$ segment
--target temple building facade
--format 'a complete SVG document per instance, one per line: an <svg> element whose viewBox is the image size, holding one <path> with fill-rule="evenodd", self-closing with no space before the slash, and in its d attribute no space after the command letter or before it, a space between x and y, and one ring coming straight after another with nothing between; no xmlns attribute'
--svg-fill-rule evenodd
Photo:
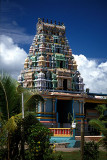
<svg viewBox="0 0 107 160"><path fill-rule="evenodd" d="M77 122L76 132L72 133L78 135L80 134L80 130L81 118L84 117L87 128L86 126L85 130L88 135L88 125L87 118L89 122L90 117L97 117L98 115L94 108L96 108L89 104L102 104L106 101L97 98L96 100L95 95L92 95L84 91L84 83L80 73L77 68L77 64L72 54L72 50L69 45L68 41L66 37L66 29L64 23L58 24L50 22L42 20L43 19L38 18L38 22L36 27L37 29L36 34L30 47L28 55L25 60L24 66L18 79L19 83L25 88L31 89L33 91L38 91L42 95L44 99L44 103L39 103L36 107L37 117L40 122L43 123L50 128L56 128L60 129L63 128L67 129L64 132L60 130L55 131L55 133L61 135L62 133L66 135L70 133L68 130L71 126L70 120L72 119Z"/></svg>
<svg viewBox="0 0 107 160"><path fill-rule="evenodd" d="M30 47L28 57L25 59L24 68L21 73L21 82L24 88L33 88L37 90L53 90L51 89L58 90L77 91L82 92L84 91L84 87L83 80L81 76L79 71L77 69L77 65L75 60L73 56L72 55L72 51L70 47L67 39L65 35L65 28L64 24L58 25L50 23L46 23L44 22L40 19L38 19L37 28L37 33L34 38L33 41L32 45Z"/></svg>

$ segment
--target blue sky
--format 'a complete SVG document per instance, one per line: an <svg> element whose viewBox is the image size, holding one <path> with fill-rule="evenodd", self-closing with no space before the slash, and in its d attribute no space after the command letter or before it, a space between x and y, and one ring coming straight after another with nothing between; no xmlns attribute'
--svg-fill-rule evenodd
<svg viewBox="0 0 107 160"><path fill-rule="evenodd" d="M12 29L18 30L24 37L24 34L29 36L29 41L25 42L26 45L22 44L21 40L18 42L21 47L25 47L24 48L28 53L29 46L32 42L32 38L36 32L36 25L38 17L47 19L59 22L59 21L64 23L66 27L66 35L69 41L70 46L72 49L74 54L84 54L86 57L91 58L99 58L103 59L107 58L107 1L105 0L53 0L55 1L46 0L1 0L1 7L2 11L1 16L2 22L1 20L1 25L7 24L7 33L11 26ZM6 31L5 29L5 33L6 35Z"/></svg>
<svg viewBox="0 0 107 160"><path fill-rule="evenodd" d="M1 3L0 8L0 25L1 45L1 53L0 57L1 61L1 67L5 69L10 68L10 72L16 68L14 72L14 77L19 74L19 70L23 67L24 60L27 55L29 48L32 43L33 38L36 33L36 24L39 17L50 20L58 22L63 22L66 27L66 36L69 42L69 44L72 50L74 55L76 55L75 58L78 63L78 69L85 74L83 74L81 73L84 79L85 83L91 84L89 85L86 84L86 88L92 86L94 81L101 81L96 85L95 92L101 92L101 90L107 93L107 88L102 90L102 85L106 86L107 78L107 20L107 0L49 0L0 0ZM90 78L86 75L89 71ZM98 85L101 85L100 90L98 90ZM15 60L16 59L20 59L17 61L17 66ZM19 51L21 53L18 55ZM20 58L19 57L20 54Z"/></svg>

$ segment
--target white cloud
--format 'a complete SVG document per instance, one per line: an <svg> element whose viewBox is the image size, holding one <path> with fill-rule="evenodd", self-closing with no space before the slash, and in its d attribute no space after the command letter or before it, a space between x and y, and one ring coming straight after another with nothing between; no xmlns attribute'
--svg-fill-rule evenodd
<svg viewBox="0 0 107 160"><path fill-rule="evenodd" d="M25 29L18 26L17 22L16 21L12 21L12 23L1 23L0 26L0 33L1 35L5 35L12 38L13 39L15 43L26 44L31 44L32 40L34 36L33 35L29 35L25 33Z"/></svg>
<svg viewBox="0 0 107 160"><path fill-rule="evenodd" d="M85 88L89 88L90 90L90 92L103 93L107 93L107 61L105 62L100 62L100 64L95 60L91 60L87 59L84 55L74 55L76 62L77 60L78 69L80 72L82 77L84 78ZM0 70L2 70L2 69L6 72L10 74L15 78L17 79L17 77L20 73L20 72L23 68L24 61L27 56L27 53L21 48L13 42L13 39L8 36L2 35L0 37Z"/></svg>
<svg viewBox="0 0 107 160"><path fill-rule="evenodd" d="M1 35L0 38L0 70L2 70L10 74L15 78L17 79L17 77L20 73L20 72L23 67L24 61L27 56L27 53L24 51L25 50L19 47L13 42L12 38L9 37L4 35Z"/></svg>
<svg viewBox="0 0 107 160"><path fill-rule="evenodd" d="M5 0L2 0L2 3L0 5L1 5L0 10L0 35L5 35L11 37L14 41L14 42L22 45L22 44L26 45L27 44L31 44L32 40L34 36L34 35L29 34L26 32L26 28L25 28L21 26L17 23L16 19L20 19L20 17L22 17L26 15L26 11L25 13L23 6L18 3L15 2L17 1L12 1L11 3Z"/></svg>
<svg viewBox="0 0 107 160"><path fill-rule="evenodd" d="M76 62L77 60L78 69L80 72L82 77L83 77L85 85L85 88L89 88L90 90L90 92L99 93L106 93L107 95L107 61L105 62L100 62L100 64L95 60L91 60L87 59L84 55L74 55Z"/></svg>

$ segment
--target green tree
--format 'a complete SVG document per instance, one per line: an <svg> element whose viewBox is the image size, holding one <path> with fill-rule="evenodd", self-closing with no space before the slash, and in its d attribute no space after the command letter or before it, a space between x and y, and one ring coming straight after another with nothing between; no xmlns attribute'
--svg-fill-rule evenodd
<svg viewBox="0 0 107 160"><path fill-rule="evenodd" d="M52 150L50 147L49 140L51 135L50 130L42 125L35 117L34 113L26 112L25 116L26 117L22 118L21 114L15 116L15 120L17 125L17 128L13 131L15 132L11 132L10 137L10 159L13 160L21 159L21 143L20 143L22 138L21 135L22 123L24 127L24 137L23 137L25 144L25 155L24 159L29 160L41 159L42 160L51 160L53 159L52 154ZM7 159L7 153L5 149L4 151L4 155L2 152L0 160L1 159Z"/></svg>
<svg viewBox="0 0 107 160"><path fill-rule="evenodd" d="M84 147L84 153L83 160L97 160L99 157L99 152L98 148L99 150L99 145L93 141L91 142L92 141L88 142L85 142Z"/></svg>
<svg viewBox="0 0 107 160"><path fill-rule="evenodd" d="M3 75L3 78L0 74L0 120L1 130L0 134L1 138L0 137L1 142L1 144L0 142L1 147L5 147L7 142L7 149L8 155L7 159L10 160L10 139L11 135L15 130L17 127L18 121L20 121L20 119L21 115L18 113L21 113L21 97L22 91L24 94L24 103L25 111L34 109L31 107L30 109L30 106L34 106L33 107L40 101L43 101L43 99L39 94L28 91L28 90L21 87L18 82L9 76L7 75Z"/></svg>
<svg viewBox="0 0 107 160"><path fill-rule="evenodd" d="M106 112L107 108L106 105L97 105L99 106L95 109L97 109L99 113L99 118L98 119L94 119L90 120L89 124L93 126L93 127L99 131L100 131L100 133L104 136L100 139L99 144L103 144L104 148L105 146L107 150L107 116Z"/></svg>
<svg viewBox="0 0 107 160"><path fill-rule="evenodd" d="M50 140L49 142L51 135L50 130L41 124L40 123L36 123L36 124L30 126L29 130L28 128L28 133L29 137L28 135L26 139L27 140L28 148L26 152L26 157L31 160L39 159L42 160L50 160L51 155L52 153L52 149L50 147Z"/></svg>
<svg viewBox="0 0 107 160"><path fill-rule="evenodd" d="M11 160L22 159L22 153L23 155L22 150L21 142L23 137L24 147L25 145L24 150L29 147L28 146L27 140L29 136L29 132L28 131L31 126L31 125L35 125L41 123L36 119L34 114L29 112L27 112L26 111L25 116L23 119L21 115L21 118L20 115L17 115L17 116L19 120L15 123L17 123L17 127L14 132L13 131L10 137L10 158ZM24 134L22 138L22 135L22 127L23 125ZM23 158L25 159L25 155Z"/></svg>

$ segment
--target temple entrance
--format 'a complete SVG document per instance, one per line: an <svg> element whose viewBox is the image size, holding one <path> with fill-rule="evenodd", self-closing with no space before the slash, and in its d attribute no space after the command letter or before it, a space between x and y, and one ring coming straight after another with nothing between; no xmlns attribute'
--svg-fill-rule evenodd
<svg viewBox="0 0 107 160"><path fill-rule="evenodd" d="M60 48L59 47L57 51L58 51L59 54L60 52ZM57 41L56 43L58 43Z"/></svg>
<svg viewBox="0 0 107 160"><path fill-rule="evenodd" d="M63 61L60 61L60 68L63 68Z"/></svg>
<svg viewBox="0 0 107 160"><path fill-rule="evenodd" d="M60 128L70 128L70 120L68 118L68 113L71 113L72 115L72 101L70 100L59 100L57 101L57 105L58 119L58 124L60 124Z"/></svg>
<svg viewBox="0 0 107 160"><path fill-rule="evenodd" d="M66 90L67 90L67 79L64 79L63 82L63 89Z"/></svg>

